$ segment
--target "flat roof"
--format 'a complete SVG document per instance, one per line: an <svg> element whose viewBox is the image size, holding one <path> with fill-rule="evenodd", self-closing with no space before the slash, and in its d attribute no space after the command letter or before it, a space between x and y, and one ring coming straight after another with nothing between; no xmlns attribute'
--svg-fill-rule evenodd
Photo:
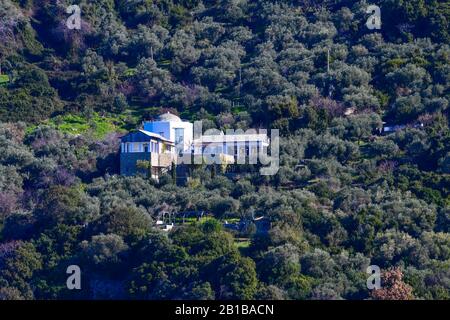
<svg viewBox="0 0 450 320"><path fill-rule="evenodd" d="M236 135L205 135L200 138L193 141L195 143L213 143L234 142L263 142L268 143L268 136L265 134L238 134Z"/></svg>

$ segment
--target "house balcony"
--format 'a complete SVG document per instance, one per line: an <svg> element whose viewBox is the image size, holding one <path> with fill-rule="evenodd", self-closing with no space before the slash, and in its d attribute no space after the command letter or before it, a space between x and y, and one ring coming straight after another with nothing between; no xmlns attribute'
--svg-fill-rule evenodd
<svg viewBox="0 0 450 320"><path fill-rule="evenodd" d="M168 153L160 153L162 154L152 153L150 154L151 160L151 166L154 167L164 168L171 167L172 163L176 163L177 159L177 155L172 153L166 152Z"/></svg>

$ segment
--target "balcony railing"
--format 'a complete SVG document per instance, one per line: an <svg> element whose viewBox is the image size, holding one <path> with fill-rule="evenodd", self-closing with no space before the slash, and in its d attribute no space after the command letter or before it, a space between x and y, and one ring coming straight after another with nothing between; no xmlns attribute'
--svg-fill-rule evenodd
<svg viewBox="0 0 450 320"><path fill-rule="evenodd" d="M151 165L154 167L170 167L175 161L176 163L177 155L172 153L167 152L167 153L158 154L156 153L151 153Z"/></svg>

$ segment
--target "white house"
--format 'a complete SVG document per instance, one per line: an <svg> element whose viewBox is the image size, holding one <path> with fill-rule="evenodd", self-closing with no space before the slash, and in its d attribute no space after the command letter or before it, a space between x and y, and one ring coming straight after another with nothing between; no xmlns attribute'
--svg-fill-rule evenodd
<svg viewBox="0 0 450 320"><path fill-rule="evenodd" d="M168 112L167 113L160 115L157 121L145 122L143 123L143 127L145 131L151 132L159 135L160 136L173 142L175 145L177 152L186 152L190 151L193 139L193 124L189 122L183 121L177 116Z"/></svg>
<svg viewBox="0 0 450 320"><path fill-rule="evenodd" d="M204 135L200 127L195 130L200 132L194 132L194 125L188 121L183 121L177 116L168 112L158 117L156 121L143 122L143 130L136 130L129 133L121 139L120 167L122 175L134 175L140 172L151 172L152 176L157 179L162 173L167 172L173 163L184 164L192 164L191 158L200 159L200 164L206 158L220 159L220 163L235 164L256 164L259 153L267 154L267 149L270 143L269 139L266 134L257 133L256 130L240 131L224 134L216 129L217 134ZM142 168L142 161L149 164L149 168Z"/></svg>
<svg viewBox="0 0 450 320"><path fill-rule="evenodd" d="M193 144L194 154L200 154L207 155L214 154L216 155L223 154L231 157L235 160L246 158L251 159L251 158L256 159L258 152L266 152L269 145L269 140L266 134L250 133L242 133L240 134L203 135L198 139L194 139Z"/></svg>

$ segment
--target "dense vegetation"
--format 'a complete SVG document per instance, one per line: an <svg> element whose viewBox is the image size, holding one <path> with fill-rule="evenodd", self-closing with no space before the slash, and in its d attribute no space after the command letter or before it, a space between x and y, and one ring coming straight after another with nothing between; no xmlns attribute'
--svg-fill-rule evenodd
<svg viewBox="0 0 450 320"><path fill-rule="evenodd" d="M382 8L382 30L369 31L365 26L367 1L252 0L83 0L79 1L1 0L0 11L0 299L116 298L173 299L376 299L403 298L450 299L450 136L449 129L450 57L450 2L434 0L372 1ZM277 128L281 130L281 168L276 176L261 176L255 168L242 168L240 174L224 175L219 171L196 167L187 185L178 187L168 175L157 183L144 177L118 177L118 138L120 134L167 109L186 119L204 121L204 128ZM152 227L161 212L197 211L210 211L214 218L187 223L166 234ZM224 220L249 218L263 215L272 223L269 231L259 233L251 223L245 231L236 234L221 227ZM366 288L366 266L377 265L386 271L384 289L374 294ZM82 291L66 289L66 267L75 264L82 268ZM68 30L66 7L78 3L82 10L82 30ZM385 121L389 125L407 126L388 135L377 134Z"/></svg>

